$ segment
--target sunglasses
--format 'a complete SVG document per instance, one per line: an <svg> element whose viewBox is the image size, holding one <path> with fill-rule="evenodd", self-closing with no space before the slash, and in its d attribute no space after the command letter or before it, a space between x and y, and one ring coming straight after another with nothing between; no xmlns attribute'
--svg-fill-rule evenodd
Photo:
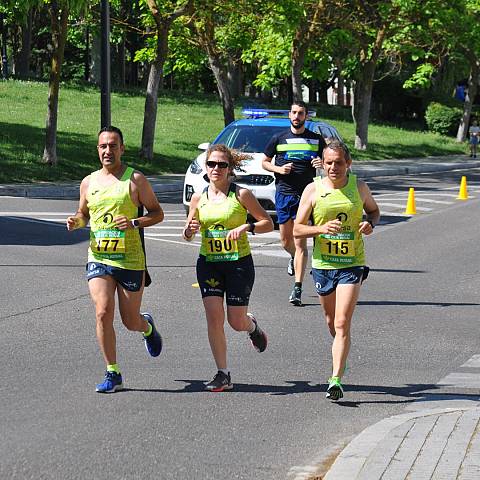
<svg viewBox="0 0 480 480"><path fill-rule="evenodd" d="M220 169L225 169L229 167L229 163L227 162L223 162L207 161L206 164L209 168L213 169L216 167L218 167Z"/></svg>

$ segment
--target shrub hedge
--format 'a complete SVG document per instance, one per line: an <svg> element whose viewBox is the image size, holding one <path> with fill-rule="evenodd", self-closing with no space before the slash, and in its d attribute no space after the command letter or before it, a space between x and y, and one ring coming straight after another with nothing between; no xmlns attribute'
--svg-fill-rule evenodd
<svg viewBox="0 0 480 480"><path fill-rule="evenodd" d="M431 102L428 106L425 115L425 119L429 130L442 135L455 135L457 131L459 123L461 119L463 110L459 107L452 107L441 104L437 102Z"/></svg>

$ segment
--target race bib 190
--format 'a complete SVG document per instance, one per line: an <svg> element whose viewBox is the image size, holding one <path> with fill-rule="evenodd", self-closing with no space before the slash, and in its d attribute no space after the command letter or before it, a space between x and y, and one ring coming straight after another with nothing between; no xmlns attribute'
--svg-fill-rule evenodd
<svg viewBox="0 0 480 480"><path fill-rule="evenodd" d="M230 230L205 230L203 239L202 239L206 254L206 260L210 262L231 261L238 260L239 256L238 251L238 244L236 240L228 239L226 238Z"/></svg>

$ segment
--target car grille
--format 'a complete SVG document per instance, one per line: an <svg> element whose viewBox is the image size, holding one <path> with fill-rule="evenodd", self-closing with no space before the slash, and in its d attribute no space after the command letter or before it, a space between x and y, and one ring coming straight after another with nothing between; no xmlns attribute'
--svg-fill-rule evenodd
<svg viewBox="0 0 480 480"><path fill-rule="evenodd" d="M249 185L269 185L274 181L274 177L269 175L259 174L253 174L249 175L237 175L235 179L237 182Z"/></svg>

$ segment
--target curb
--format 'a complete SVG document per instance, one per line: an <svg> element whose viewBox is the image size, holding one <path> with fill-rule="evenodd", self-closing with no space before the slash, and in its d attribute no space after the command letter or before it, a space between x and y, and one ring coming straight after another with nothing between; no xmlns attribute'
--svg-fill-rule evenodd
<svg viewBox="0 0 480 480"><path fill-rule="evenodd" d="M353 164L352 171L362 178L370 178L382 176L402 175L440 172L463 169L471 169L480 167L480 161L465 161L437 163L432 161L423 163L420 165L406 165L405 162L395 165L395 161L391 161L391 166L386 166L383 162L377 167L373 161L367 165Z"/></svg>
<svg viewBox="0 0 480 480"><path fill-rule="evenodd" d="M72 185L72 184L61 186L63 185L30 185L22 184L20 185L0 185L0 196L7 196L44 199L54 199L79 200L79 190L80 184ZM152 184L152 187L155 194L182 192L183 188L183 180L173 183L164 183Z"/></svg>
<svg viewBox="0 0 480 480"><path fill-rule="evenodd" d="M343 449L324 477L324 480L345 479L349 479L353 480L358 476L367 460L387 435L394 429L408 421L417 418L454 412L476 410L478 407L453 408L433 409L422 410L415 412L402 414L386 418L367 428L358 435Z"/></svg>
<svg viewBox="0 0 480 480"><path fill-rule="evenodd" d="M446 157L426 157L422 159L383 160L364 162L355 162L351 170L361 178L367 179L376 177L452 171L450 170L466 170L480 167L480 161L465 159L464 154ZM45 199L59 199L78 200L80 182L56 185L51 183L37 184L12 184L0 185L0 196L6 196ZM184 175L152 176L147 177L151 184L155 194L174 193L182 193L183 187Z"/></svg>

